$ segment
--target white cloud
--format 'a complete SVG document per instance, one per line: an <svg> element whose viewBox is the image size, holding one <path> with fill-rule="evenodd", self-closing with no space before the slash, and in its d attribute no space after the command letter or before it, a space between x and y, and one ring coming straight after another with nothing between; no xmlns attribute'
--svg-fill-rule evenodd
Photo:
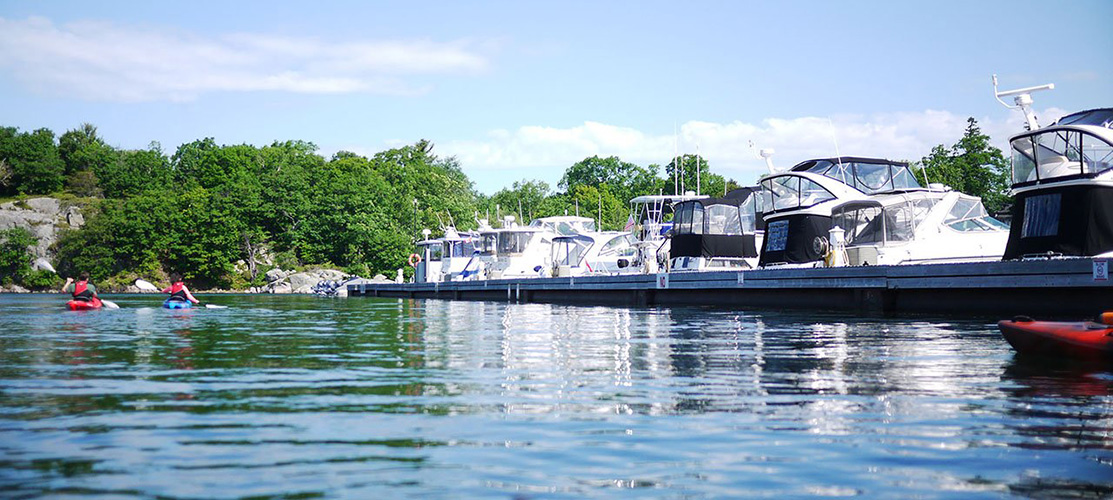
<svg viewBox="0 0 1113 500"><path fill-rule="evenodd" d="M471 74L486 70L489 63L483 52L491 44L472 40L436 42L426 40L406 41L367 41L331 43L314 39L250 34L233 34L208 38L189 33L131 27L102 22L77 22L56 27L50 20L37 17L17 21L0 17L0 69L8 71L29 87L92 99L117 101L190 100L203 93L218 91L279 91L299 93L346 93L357 92L404 95L423 93L428 89L407 81L407 77L418 75Z"/></svg>
<svg viewBox="0 0 1113 500"><path fill-rule="evenodd" d="M826 117L770 118L757 123L734 122L722 123L691 121L680 126L678 135L655 135L631 128L592 122L569 128L526 126L513 130L493 130L482 140L437 143L438 155L454 155L483 191L490 190L495 182L508 185L513 179L534 178L551 181L560 177L568 166L592 155L613 156L644 166L668 163L674 153L674 140L679 142L680 153L694 153L698 144L700 155L710 163L712 171L744 183L752 182L767 169L756 153L755 148L775 148L774 162L778 168L786 168L806 159L836 156L836 140L839 154L846 156L865 156L914 161L926 156L935 145L949 146L957 142L965 132L967 116L944 111L926 111ZM979 126L1007 156L1007 137L1023 130L1023 116L1011 111L1006 119L977 118ZM1049 109L1040 114L1041 123L1048 123L1064 114L1063 110Z"/></svg>

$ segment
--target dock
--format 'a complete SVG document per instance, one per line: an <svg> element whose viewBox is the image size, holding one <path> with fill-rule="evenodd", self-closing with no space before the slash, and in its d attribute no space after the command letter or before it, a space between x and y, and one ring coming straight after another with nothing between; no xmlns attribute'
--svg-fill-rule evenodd
<svg viewBox="0 0 1113 500"><path fill-rule="evenodd" d="M415 283L361 283L348 285L348 296L583 304L638 307L681 305L703 305L750 309L792 309L846 311L867 314L941 313L946 314L1091 318L1102 311L1113 310L1113 284L1109 276L1109 259L1087 258L1054 259L913 265L696 272Z"/></svg>

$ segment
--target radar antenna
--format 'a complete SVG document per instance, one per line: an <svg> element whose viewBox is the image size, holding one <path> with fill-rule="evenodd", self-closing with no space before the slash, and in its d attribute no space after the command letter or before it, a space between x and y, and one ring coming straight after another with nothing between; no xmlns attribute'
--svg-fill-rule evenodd
<svg viewBox="0 0 1113 500"><path fill-rule="evenodd" d="M773 165L772 157L775 152L775 150L771 148L763 148L756 151L756 157L764 161L770 174L775 174L780 171ZM752 152L755 148L753 141L749 141L749 146Z"/></svg>
<svg viewBox="0 0 1113 500"><path fill-rule="evenodd" d="M996 73L993 76L993 82L995 98L1003 105L1010 109L1019 109L1024 113L1026 121L1026 130L1034 130L1039 128L1037 118L1031 108L1033 101L1030 94L1037 91L1048 90L1054 89L1054 83L1006 91L998 91L998 79ZM1000 98L1010 96L1014 97L1015 106L1011 106Z"/></svg>

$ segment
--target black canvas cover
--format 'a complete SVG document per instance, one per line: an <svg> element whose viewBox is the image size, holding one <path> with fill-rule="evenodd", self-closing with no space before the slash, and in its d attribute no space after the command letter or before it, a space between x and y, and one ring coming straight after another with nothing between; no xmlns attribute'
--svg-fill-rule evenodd
<svg viewBox="0 0 1113 500"><path fill-rule="evenodd" d="M813 214L794 214L766 221L766 232L759 261L760 266L778 263L805 263L817 261L825 256L821 253L816 251L814 243L816 237L827 238L831 225L831 217Z"/></svg>
<svg viewBox="0 0 1113 500"><path fill-rule="evenodd" d="M1013 205L1009 238L1003 259L1008 260L1026 256L1051 253L1072 256L1092 256L1113 250L1113 188L1093 185L1053 187L1018 194Z"/></svg>
<svg viewBox="0 0 1113 500"><path fill-rule="evenodd" d="M735 235L678 234L673 236L670 249L670 258L683 257L757 257L756 240L753 234Z"/></svg>

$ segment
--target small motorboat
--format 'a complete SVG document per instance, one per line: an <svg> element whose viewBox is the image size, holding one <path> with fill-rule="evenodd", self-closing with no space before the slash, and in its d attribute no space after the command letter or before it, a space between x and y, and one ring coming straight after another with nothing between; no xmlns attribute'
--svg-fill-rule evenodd
<svg viewBox="0 0 1113 500"><path fill-rule="evenodd" d="M103 305L102 301L98 297L93 297L89 300L79 300L75 299L67 302L66 305L69 310L94 310L101 309Z"/></svg>
<svg viewBox="0 0 1113 500"><path fill-rule="evenodd" d="M1019 316L1011 320L999 321L998 326L1004 337L1017 352L1026 354L1096 360L1113 360L1113 313L1108 312L1101 315L1100 322L1068 322L1036 321L1027 317Z"/></svg>

